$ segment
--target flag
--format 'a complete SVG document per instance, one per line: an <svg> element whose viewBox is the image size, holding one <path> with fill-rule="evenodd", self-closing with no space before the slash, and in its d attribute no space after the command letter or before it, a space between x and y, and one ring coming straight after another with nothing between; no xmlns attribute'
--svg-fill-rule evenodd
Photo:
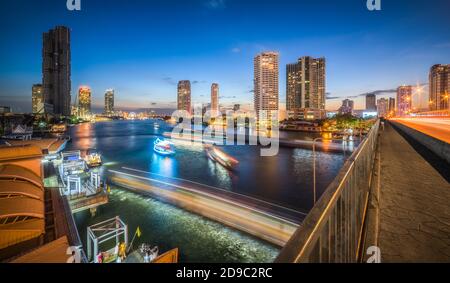
<svg viewBox="0 0 450 283"><path fill-rule="evenodd" d="M141 235L141 231L139 226L138 225L136 232L137 237L139 237L140 239Z"/></svg>

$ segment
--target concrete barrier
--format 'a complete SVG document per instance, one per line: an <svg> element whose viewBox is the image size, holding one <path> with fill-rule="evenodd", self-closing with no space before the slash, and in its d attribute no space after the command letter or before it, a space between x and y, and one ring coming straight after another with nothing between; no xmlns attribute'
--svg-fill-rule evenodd
<svg viewBox="0 0 450 283"><path fill-rule="evenodd" d="M391 124L398 130L399 130L414 140L427 148L438 156L444 160L450 165L450 144L430 136L409 127L398 122L390 121Z"/></svg>

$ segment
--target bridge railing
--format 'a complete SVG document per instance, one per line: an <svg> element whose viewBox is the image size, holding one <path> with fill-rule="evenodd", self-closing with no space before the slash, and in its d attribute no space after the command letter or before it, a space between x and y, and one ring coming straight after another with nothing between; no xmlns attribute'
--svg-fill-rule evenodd
<svg viewBox="0 0 450 283"><path fill-rule="evenodd" d="M369 193L377 143L380 121L377 121L367 136L358 148L346 162L338 175L326 190L300 226L282 250L275 262L301 263L306 262L357 262L359 256L364 220L369 198Z"/></svg>

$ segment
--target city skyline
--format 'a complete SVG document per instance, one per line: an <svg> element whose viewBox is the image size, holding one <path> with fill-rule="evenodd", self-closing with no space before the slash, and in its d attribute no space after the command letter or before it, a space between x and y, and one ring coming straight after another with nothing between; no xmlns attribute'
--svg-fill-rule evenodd
<svg viewBox="0 0 450 283"><path fill-rule="evenodd" d="M271 5L266 1L261 1L259 5L252 5L250 1L221 1L222 5L210 6L211 1L196 0L174 6L157 1L137 1L136 6L143 9L122 9L123 3L112 1L106 8L97 1L90 1L83 4L83 10L79 13L66 11L64 2L60 6L49 1L35 2L5 3L5 10L16 10L32 19L44 12L49 17L33 26L15 21L11 15L2 15L2 32L8 36L12 29L22 32L14 34L16 40L2 46L2 61L6 62L0 70L1 77L0 104L11 105L16 111L31 112L30 87L40 81L42 33L59 25L66 25L71 28L72 50L72 104L80 85L89 85L92 90L92 106L99 112L103 109L104 89L113 88L118 92L116 108L176 108L176 85L178 80L189 79L192 83L192 103L209 103L210 83L215 81L221 85L221 103L228 105L240 104L250 109L253 98L252 75L252 58L260 52L274 50L280 53L280 109L286 105L285 66L303 56L325 57L327 61L327 110L339 109L342 100L348 97L354 99L356 109L363 109L365 94L372 92L394 98L397 87L404 84L413 85L428 83L429 68L434 64L450 62L449 47L450 39L444 31L449 18L436 16L444 12L449 3L439 2L432 6L407 1L409 7L403 7L401 1L385 4L382 12L376 13L369 12L359 0L336 4L334 0L319 3L285 1L280 5ZM312 28L304 27L299 31L295 21L289 17L297 9L320 9L324 16L323 21ZM170 13L179 14L183 11L186 17L197 19L183 26L171 24L166 27L167 21L163 18ZM257 12L248 19L229 21L237 10L253 10ZM119 20L111 26L104 16L99 16L98 12L105 9ZM354 23L345 23L342 19L349 12L354 13ZM204 24L217 18L212 27L214 34L208 33ZM134 45L127 43L137 39L139 34L151 35ZM275 20L264 22L263 18L274 10ZM91 24L94 15L99 22L94 28ZM381 30L380 26L391 26L396 23L395 28ZM145 20L154 13L160 15L152 20ZM9 48L13 42L19 42L19 47ZM398 23L408 18L408 26ZM120 32L112 34L110 30L115 28ZM422 101L420 106L425 107L428 101ZM177 31L189 31L184 36ZM412 28L417 36L411 37ZM335 12L332 17L324 17ZM179 40L183 46L175 44ZM307 16L302 22L310 20Z"/></svg>

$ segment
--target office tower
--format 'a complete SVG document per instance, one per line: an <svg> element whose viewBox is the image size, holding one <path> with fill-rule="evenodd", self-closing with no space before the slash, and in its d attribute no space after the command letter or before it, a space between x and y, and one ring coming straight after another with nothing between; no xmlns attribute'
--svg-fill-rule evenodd
<svg viewBox="0 0 450 283"><path fill-rule="evenodd" d="M286 102L287 100L286 109L290 118L298 119L299 118L304 118L304 113L313 111L319 117L313 117L316 119L320 119L324 118L325 114L326 72L326 63L325 58L314 58L307 56L298 59L297 63L286 65Z"/></svg>
<svg viewBox="0 0 450 283"><path fill-rule="evenodd" d="M377 111L376 100L376 95L374 94L370 94L366 95L366 110L371 111Z"/></svg>
<svg viewBox="0 0 450 283"><path fill-rule="evenodd" d="M78 107L79 117L85 118L89 118L91 114L91 90L88 86L83 86L79 88L78 97Z"/></svg>
<svg viewBox="0 0 450 283"><path fill-rule="evenodd" d="M389 98L389 113L394 114L395 114L396 106L396 102L395 98Z"/></svg>
<svg viewBox="0 0 450 283"><path fill-rule="evenodd" d="M105 93L105 101L104 110L104 114L110 116L114 114L114 89L107 89Z"/></svg>
<svg viewBox="0 0 450 283"><path fill-rule="evenodd" d="M384 98L382 98L377 101L377 108L378 116L381 117L386 117L389 113L389 103L388 99Z"/></svg>
<svg viewBox="0 0 450 283"><path fill-rule="evenodd" d="M430 71L429 78L430 94L430 98L429 102L430 110L449 110L450 108L449 98L450 84L450 64L444 65L439 64L432 66Z"/></svg>
<svg viewBox="0 0 450 283"><path fill-rule="evenodd" d="M217 83L213 83L211 87L211 115L214 117L218 115L219 113L219 86Z"/></svg>
<svg viewBox="0 0 450 283"><path fill-rule="evenodd" d="M55 115L69 116L71 109L71 62L70 39L70 30L66 27L59 26L43 34L43 47L42 52L43 62L42 66L44 95L45 103L53 105L53 111Z"/></svg>
<svg viewBox="0 0 450 283"><path fill-rule="evenodd" d="M257 55L254 59L254 106L259 122L263 121L268 122L271 120L272 115L272 111L278 111L279 107L279 54L275 52L265 52Z"/></svg>
<svg viewBox="0 0 450 283"><path fill-rule="evenodd" d="M44 114L45 106L44 101L44 92L42 84L34 84L32 87L32 113L35 114Z"/></svg>
<svg viewBox="0 0 450 283"><path fill-rule="evenodd" d="M191 113L191 84L189 80L182 80L184 81L179 81L178 86L177 105L177 109L180 110L184 110L188 112L189 113Z"/></svg>
<svg viewBox="0 0 450 283"><path fill-rule="evenodd" d="M341 108L339 109L339 113L343 115L348 114L352 115L353 114L354 106L354 101L348 99L344 99L346 100L343 100Z"/></svg>
<svg viewBox="0 0 450 283"><path fill-rule="evenodd" d="M397 90L397 116L402 116L407 115L411 111L412 101L412 93L413 87L411 86L400 86Z"/></svg>

